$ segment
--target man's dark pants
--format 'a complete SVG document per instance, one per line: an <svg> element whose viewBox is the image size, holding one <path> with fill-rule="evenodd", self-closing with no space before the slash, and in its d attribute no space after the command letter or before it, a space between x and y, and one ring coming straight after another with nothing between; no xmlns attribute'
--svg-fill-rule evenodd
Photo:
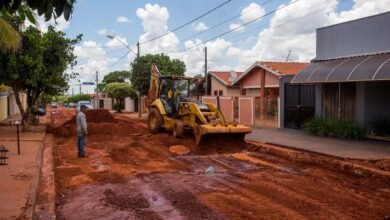
<svg viewBox="0 0 390 220"><path fill-rule="evenodd" d="M78 157L83 157L85 156L84 145L85 147L86 136L84 135L79 136L79 134L77 138L78 153Z"/></svg>

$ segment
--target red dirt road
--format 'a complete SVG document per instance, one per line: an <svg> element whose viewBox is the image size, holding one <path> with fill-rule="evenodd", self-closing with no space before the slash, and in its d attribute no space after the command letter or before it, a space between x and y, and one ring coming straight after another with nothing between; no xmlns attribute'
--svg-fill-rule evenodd
<svg viewBox="0 0 390 220"><path fill-rule="evenodd" d="M57 198L57 218L62 219L276 219L313 219L382 219L390 217L390 178L386 176L374 176L341 169L330 164L316 162L316 155L312 156L313 161L296 160L279 155L260 152L253 146L214 146L206 148L196 148L190 135L182 139L175 139L168 133L153 135L149 134L146 125L142 120L128 118L118 114L112 120L111 115L100 112L92 117L92 113L87 114L89 125L89 133L87 149L90 158L77 159L74 121L69 121L73 114L63 109L55 125L50 129L55 138L54 144L55 175ZM175 144L180 144L190 147L191 151L190 155L178 156L169 154L168 147ZM206 173L207 169L212 172Z"/></svg>

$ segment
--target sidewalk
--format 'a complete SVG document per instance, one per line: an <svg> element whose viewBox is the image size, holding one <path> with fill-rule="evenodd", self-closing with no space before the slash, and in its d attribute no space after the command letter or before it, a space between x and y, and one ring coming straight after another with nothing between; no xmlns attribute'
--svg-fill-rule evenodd
<svg viewBox="0 0 390 220"><path fill-rule="evenodd" d="M30 132L20 132L20 155L18 155L16 136L16 127L10 127L0 127L0 145L4 145L9 150L6 162L9 165L0 165L0 219L15 219L31 211L31 206L34 199L36 186L38 182L38 177L40 165L40 156L43 144L42 142L45 135L43 126L39 127L40 131Z"/></svg>
<svg viewBox="0 0 390 220"><path fill-rule="evenodd" d="M252 133L247 135L245 139L259 142L273 144L297 149L301 149L339 157L359 159L390 159L390 142L363 140L358 141L354 140L343 140L331 138L319 137L310 135L301 130L267 128L259 129L253 128Z"/></svg>

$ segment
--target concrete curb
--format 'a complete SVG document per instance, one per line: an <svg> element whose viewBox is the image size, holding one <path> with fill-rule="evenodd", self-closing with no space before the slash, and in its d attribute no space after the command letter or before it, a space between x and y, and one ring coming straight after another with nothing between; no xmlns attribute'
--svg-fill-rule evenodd
<svg viewBox="0 0 390 220"><path fill-rule="evenodd" d="M40 180L40 175L42 167L42 162L43 144L43 140L42 142L38 149L37 150L36 161L35 175L31 185L31 189L28 197L26 203L24 212L22 213L21 214L19 218L24 219L32 219L33 213L34 204L35 204L38 191L38 188Z"/></svg>
<svg viewBox="0 0 390 220"><path fill-rule="evenodd" d="M41 219L56 220L56 212L55 200L56 196L54 173L53 147L53 137L50 133L45 136L43 147L42 156L42 168L40 174L39 182L36 201L33 207L32 219Z"/></svg>
<svg viewBox="0 0 390 220"><path fill-rule="evenodd" d="M273 155L280 156L293 159L298 161L305 162L314 163L318 165L343 171L356 176L369 176L385 178L390 180L390 172L388 171L378 169L371 167L358 164L352 162L346 161L346 158L342 158L324 154L323 153L313 152L307 150L293 149L289 147L280 146L280 145L275 146L270 144L265 144L260 142L250 141L246 141L250 144L256 148L256 150Z"/></svg>

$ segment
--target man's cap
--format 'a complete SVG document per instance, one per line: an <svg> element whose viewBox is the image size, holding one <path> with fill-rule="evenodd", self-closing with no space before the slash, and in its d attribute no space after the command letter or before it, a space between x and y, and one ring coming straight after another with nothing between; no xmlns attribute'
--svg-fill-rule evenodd
<svg viewBox="0 0 390 220"><path fill-rule="evenodd" d="M87 109L87 106L86 105L82 105L81 104L80 109Z"/></svg>

